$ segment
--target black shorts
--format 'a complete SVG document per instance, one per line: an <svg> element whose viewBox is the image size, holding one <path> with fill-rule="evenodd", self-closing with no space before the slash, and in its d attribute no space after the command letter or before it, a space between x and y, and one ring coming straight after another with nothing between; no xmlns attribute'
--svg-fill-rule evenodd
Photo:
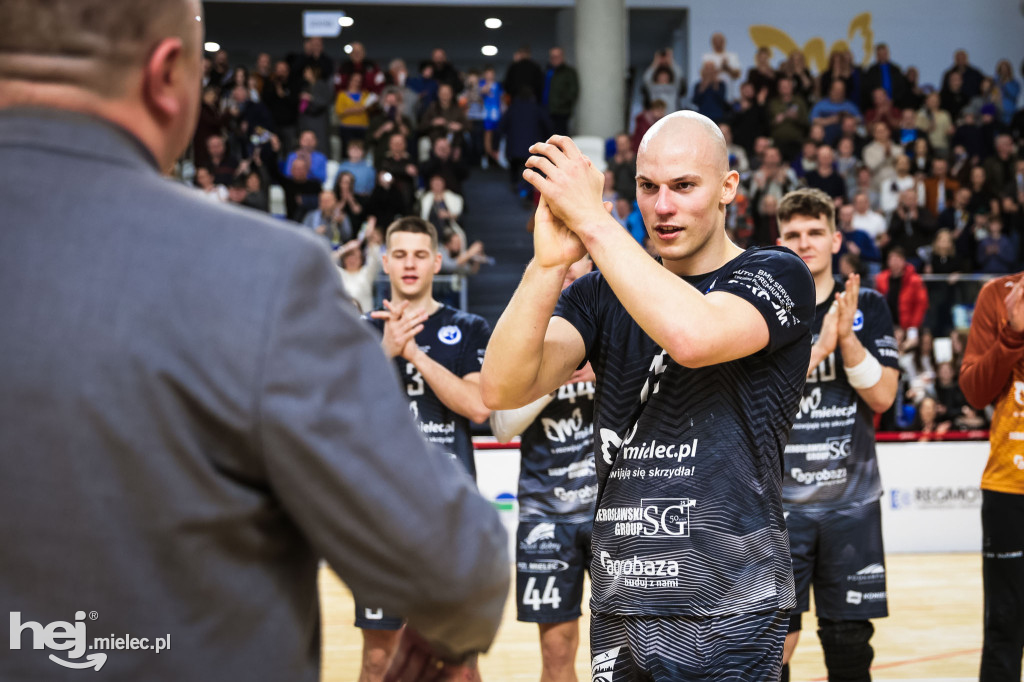
<svg viewBox="0 0 1024 682"><path fill-rule="evenodd" d="M591 625L592 682L634 682L639 679L654 682L685 680L691 681L732 680L777 682L781 671L783 650L789 618L789 612L780 611L762 614L746 614L705 618L646 616L627 616L592 613Z"/></svg>
<svg viewBox="0 0 1024 682"><path fill-rule="evenodd" d="M794 614L809 611L809 591L813 584L817 617L833 620L865 620L888 616L880 503L875 501L868 504L827 511L803 511L787 508L786 520L791 548L797 604Z"/></svg>
<svg viewBox="0 0 1024 682"><path fill-rule="evenodd" d="M369 608L357 601L355 604L355 627L363 629L396 631L401 629L405 622L403 618L386 615L381 608Z"/></svg>
<svg viewBox="0 0 1024 682"><path fill-rule="evenodd" d="M517 619L524 622L553 623L575 620L581 616L581 604L584 586L584 573L590 569L592 523L564 523L520 521L517 532L516 569Z"/></svg>

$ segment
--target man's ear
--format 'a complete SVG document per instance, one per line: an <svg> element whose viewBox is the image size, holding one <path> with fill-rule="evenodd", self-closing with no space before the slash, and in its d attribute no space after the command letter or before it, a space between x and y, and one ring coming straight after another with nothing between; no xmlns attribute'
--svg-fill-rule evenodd
<svg viewBox="0 0 1024 682"><path fill-rule="evenodd" d="M439 251L435 257L435 261L433 271L435 275L439 273L441 269L442 263L442 255Z"/></svg>
<svg viewBox="0 0 1024 682"><path fill-rule="evenodd" d="M192 86L186 82L185 53L182 39L177 37L169 37L161 40L150 55L145 65L143 77L143 93L146 105L161 122L172 120L181 115L185 104L182 100L183 88Z"/></svg>

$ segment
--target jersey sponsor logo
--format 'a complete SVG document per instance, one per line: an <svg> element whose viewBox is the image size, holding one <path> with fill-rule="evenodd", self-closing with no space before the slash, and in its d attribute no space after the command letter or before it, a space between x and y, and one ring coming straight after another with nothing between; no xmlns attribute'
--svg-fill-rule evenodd
<svg viewBox="0 0 1024 682"><path fill-rule="evenodd" d="M840 437L828 437L825 442L798 444L793 443L787 444L785 450L786 454L798 455L803 454L807 462L845 459L850 455L851 441L851 436L842 436Z"/></svg>
<svg viewBox="0 0 1024 682"><path fill-rule="evenodd" d="M601 448L602 458L605 463L609 465L613 463L614 458L622 444L622 440L617 433L610 429L605 428L601 428L599 432L601 440Z"/></svg>
<svg viewBox="0 0 1024 682"><path fill-rule="evenodd" d="M596 500L598 488L596 484L594 485L587 485L582 488L573 490L567 490L561 487L555 487L553 493L557 498L563 502L576 504L577 503L588 503Z"/></svg>
<svg viewBox="0 0 1024 682"><path fill-rule="evenodd" d="M846 603L853 605L859 605L864 602L886 600L886 592L862 592L848 589L846 597Z"/></svg>
<svg viewBox="0 0 1024 682"><path fill-rule="evenodd" d="M533 545L542 540L554 539L555 527L554 523L538 523L527 535L522 544L527 545Z"/></svg>
<svg viewBox="0 0 1024 682"><path fill-rule="evenodd" d="M547 440L563 443L572 438L586 437L592 433L592 426L584 432L584 422L582 410L578 407L573 410L569 418L555 420L545 417L540 420Z"/></svg>
<svg viewBox="0 0 1024 682"><path fill-rule="evenodd" d="M660 559L642 560L635 555L631 558L620 560L611 559L609 552L603 550L600 554L600 564L608 576L615 577L622 575L665 577L677 577L679 573L679 565L677 561Z"/></svg>
<svg viewBox="0 0 1024 682"><path fill-rule="evenodd" d="M454 325L447 325L440 328L438 332L438 339L443 343L447 345L454 345L459 343L462 338L462 333L459 327Z"/></svg>
<svg viewBox="0 0 1024 682"><path fill-rule="evenodd" d="M796 316L792 314L793 301L786 291L774 278L770 273L764 270L760 270L755 274L745 270L736 270L728 284L738 284L747 288L757 297L767 301L775 311L775 315L782 326L787 327L797 322Z"/></svg>
<svg viewBox="0 0 1024 682"><path fill-rule="evenodd" d="M883 565L879 563L873 563L859 570L854 574L859 576L884 574L885 570Z"/></svg>
<svg viewBox="0 0 1024 682"><path fill-rule="evenodd" d="M859 570L855 573L847 576L847 581L857 583L861 583L880 582L884 587L885 573L884 566L880 563L872 563Z"/></svg>
<svg viewBox="0 0 1024 682"><path fill-rule="evenodd" d="M570 480L582 477L591 477L596 475L595 463L593 459L588 457L588 459L575 462L563 467L548 468L547 475L554 477L566 476Z"/></svg>
<svg viewBox="0 0 1024 682"><path fill-rule="evenodd" d="M859 331L863 329L864 323L864 315L862 311L858 308L855 312L852 323L852 329L854 332Z"/></svg>
<svg viewBox="0 0 1024 682"><path fill-rule="evenodd" d="M810 471L806 472L800 468L796 467L790 469L790 477L798 483L805 485L818 485L827 486L844 484L847 479L847 471L845 467L831 470Z"/></svg>
<svg viewBox="0 0 1024 682"><path fill-rule="evenodd" d="M685 498L648 498L641 500L641 506L636 508L618 508L618 516L627 516L630 520L615 522L613 533L617 536L651 536L664 535L678 537L690 537L690 523L689 510L696 505L696 500ZM599 513L596 520L603 521ZM632 510L624 513L625 509Z"/></svg>
<svg viewBox="0 0 1024 682"><path fill-rule="evenodd" d="M592 659L592 682L612 682L615 662L622 647L618 646L596 655Z"/></svg>
<svg viewBox="0 0 1024 682"><path fill-rule="evenodd" d="M821 407L822 396L820 387L814 387L809 394L801 397L798 411L796 418L810 417L812 419L829 419L846 418L854 416L857 411L857 402L844 406L831 406Z"/></svg>
<svg viewBox="0 0 1024 682"><path fill-rule="evenodd" d="M421 432L428 435L449 435L455 433L455 422L421 422L420 425Z"/></svg>
<svg viewBox="0 0 1024 682"><path fill-rule="evenodd" d="M548 573L565 571L570 567L567 562L555 559L537 559L537 560L517 562L517 571L525 573Z"/></svg>
<svg viewBox="0 0 1024 682"><path fill-rule="evenodd" d="M649 444L645 441L638 445L623 445L622 452L624 459L673 459L678 463L687 458L696 457L698 439L694 438L693 443L671 444L659 443L653 439Z"/></svg>

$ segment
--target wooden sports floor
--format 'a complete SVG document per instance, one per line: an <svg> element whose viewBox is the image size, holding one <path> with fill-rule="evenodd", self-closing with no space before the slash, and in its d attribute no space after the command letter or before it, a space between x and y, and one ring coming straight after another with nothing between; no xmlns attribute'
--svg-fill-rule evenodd
<svg viewBox="0 0 1024 682"><path fill-rule="evenodd" d="M982 590L980 554L905 554L886 557L890 617L875 621L873 680L932 680L963 681L977 679L982 635ZM321 573L324 630L323 679L327 682L353 682L357 679L361 641L359 631L352 626L353 603L350 591L326 568ZM503 624L492 650L479 661L483 680L488 682L512 680L540 680L540 663L536 625L516 622L514 601L507 602ZM791 666L792 681L823 681L827 679L812 618L805 617L803 635ZM576 666L580 681L590 680L587 610L581 622L581 651Z"/></svg>

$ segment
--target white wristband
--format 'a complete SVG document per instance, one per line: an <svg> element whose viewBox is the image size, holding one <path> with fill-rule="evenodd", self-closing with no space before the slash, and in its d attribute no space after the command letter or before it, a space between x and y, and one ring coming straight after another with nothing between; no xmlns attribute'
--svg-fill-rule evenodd
<svg viewBox="0 0 1024 682"><path fill-rule="evenodd" d="M851 367L844 366L844 369L848 383L855 389L864 389L873 387L882 378L882 367L877 359L867 351L865 358L855 366Z"/></svg>

